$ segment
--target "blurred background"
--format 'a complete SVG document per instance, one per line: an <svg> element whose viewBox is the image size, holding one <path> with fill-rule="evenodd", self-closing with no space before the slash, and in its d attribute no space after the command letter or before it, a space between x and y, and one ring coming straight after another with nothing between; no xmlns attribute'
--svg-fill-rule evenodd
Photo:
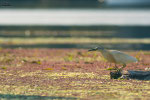
<svg viewBox="0 0 150 100"><path fill-rule="evenodd" d="M100 44L107 48L111 49L130 50L150 50L150 0L0 0L0 47L3 48L64 48L81 48L85 49L94 47L100 45Z"/></svg>

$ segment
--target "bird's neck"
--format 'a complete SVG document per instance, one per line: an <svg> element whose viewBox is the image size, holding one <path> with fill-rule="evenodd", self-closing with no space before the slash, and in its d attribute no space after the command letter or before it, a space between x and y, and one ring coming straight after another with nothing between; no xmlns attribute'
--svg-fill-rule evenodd
<svg viewBox="0 0 150 100"><path fill-rule="evenodd" d="M98 51L102 52L100 53L107 52L107 50L106 49L102 49Z"/></svg>
<svg viewBox="0 0 150 100"><path fill-rule="evenodd" d="M103 50L99 50L102 54L104 56L108 54L108 50L104 49Z"/></svg>

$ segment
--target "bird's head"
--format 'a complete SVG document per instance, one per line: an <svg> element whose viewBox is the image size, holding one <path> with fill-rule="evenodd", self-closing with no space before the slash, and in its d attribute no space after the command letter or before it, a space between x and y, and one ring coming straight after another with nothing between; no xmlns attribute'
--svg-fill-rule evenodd
<svg viewBox="0 0 150 100"><path fill-rule="evenodd" d="M100 46L98 47L97 47L87 50L90 51L95 51L100 50L104 50L104 47Z"/></svg>

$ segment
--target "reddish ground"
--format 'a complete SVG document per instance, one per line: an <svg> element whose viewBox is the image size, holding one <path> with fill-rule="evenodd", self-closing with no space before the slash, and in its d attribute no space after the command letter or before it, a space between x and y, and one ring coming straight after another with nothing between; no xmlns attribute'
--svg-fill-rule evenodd
<svg viewBox="0 0 150 100"><path fill-rule="evenodd" d="M14 67L9 67L8 66L7 70L14 70L12 71L19 70L28 71L43 70L47 68L52 68L51 72L52 71L62 71L66 70L71 71L76 71L76 69L83 69L79 71L86 72L92 72L102 74L107 74L110 72L106 71L97 71L97 69L105 69L109 67L109 66L113 66L113 64L109 65L111 64L109 63L104 60L99 52L87 52L87 50L67 49L3 49L1 50L0 51L0 56L6 58L1 61L1 65L9 65L14 66ZM141 52L143 51L137 52L139 51L135 52L129 51L131 52L125 52L127 53L137 58L138 58L139 62L137 63L128 64L126 68L124 68L130 70L134 69L143 70L148 67L150 67L149 64L150 66L149 58L150 60L150 53L146 52ZM16 66L14 65L19 63L23 64L22 65L21 67L15 67Z"/></svg>
<svg viewBox="0 0 150 100"><path fill-rule="evenodd" d="M99 97L106 98L107 98L108 93L107 95L98 94L94 94L97 96L93 97L90 93L86 93L84 92L88 90L91 91L96 90L94 91L99 91L99 89L101 89L99 85L94 85L93 87L93 84L97 83L102 85L103 84L108 84L108 82L113 82L115 81L110 79L109 78L109 71L105 70L106 69L113 66L113 64L111 64L111 65L102 58L100 53L98 52L87 52L87 50L79 49L24 49L18 48L20 49L1 49L0 52L0 85L3 86L26 86L30 85L30 89L31 88L37 85L37 86L42 87L43 91L35 93L31 91L25 90L25 91L30 92L32 93L27 94L23 92L18 92L18 94L25 95L41 95L48 96L55 95L53 94L49 94L49 92L42 92L45 90L49 88L49 86L58 87L59 85L59 87L58 91L65 90L64 94L59 93L55 93L56 96L66 96L65 94L67 90L72 90L70 89L77 90L83 90L82 92L76 91L72 92L72 93L67 95L67 96L83 98L95 98ZM124 69L129 70L135 69L138 70L145 70L145 68L149 68L150 67L150 63L149 61L150 57L150 53L148 52L139 51L133 52L134 51L126 52L127 53L135 57L140 61L137 63L128 64L126 68ZM54 76L53 77L51 73L61 73L65 72L64 76L62 73L59 77ZM12 94L16 92L12 92L10 88L10 92L2 90L0 92L4 94L9 93L7 94ZM72 85L69 83L76 82L77 82L78 80L81 84L79 85ZM71 72L80 73L79 75L75 75L71 73ZM44 77L45 73L47 76L51 74L51 77ZM133 83L138 84L140 83L138 82L130 81ZM66 73L70 73L69 75L65 77ZM121 80L115 80L117 82L121 82ZM79 86L82 84L84 84L87 86ZM113 96L109 94L109 96L115 98L115 96ZM126 80L126 82L131 82L128 80ZM88 76L83 77L85 76L84 75L90 75ZM93 93L98 93L96 92L91 92ZM85 82L89 81L89 83ZM98 75L96 76L93 75Z"/></svg>

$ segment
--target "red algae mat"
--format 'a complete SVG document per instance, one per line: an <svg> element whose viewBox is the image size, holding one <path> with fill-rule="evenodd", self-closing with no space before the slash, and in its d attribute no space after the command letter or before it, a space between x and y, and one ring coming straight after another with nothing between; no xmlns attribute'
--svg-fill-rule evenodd
<svg viewBox="0 0 150 100"><path fill-rule="evenodd" d="M1 49L0 52L0 98L7 99L8 95L13 95L13 97L21 95L28 97L36 95L37 96L41 96L36 98L37 100L46 97L50 99L54 99L59 100L59 99L68 100L72 99L93 100L109 99L118 100L146 100L150 99L150 81L132 80L120 80L110 79L109 75L109 71L105 69L115 66L109 63L103 58L99 52L87 52L87 50L81 49L23 49L19 48L17 49ZM139 60L139 62L130 64L127 65L126 70L150 70L150 51L125 51L126 53L135 57ZM119 64L118 67L122 67Z"/></svg>

